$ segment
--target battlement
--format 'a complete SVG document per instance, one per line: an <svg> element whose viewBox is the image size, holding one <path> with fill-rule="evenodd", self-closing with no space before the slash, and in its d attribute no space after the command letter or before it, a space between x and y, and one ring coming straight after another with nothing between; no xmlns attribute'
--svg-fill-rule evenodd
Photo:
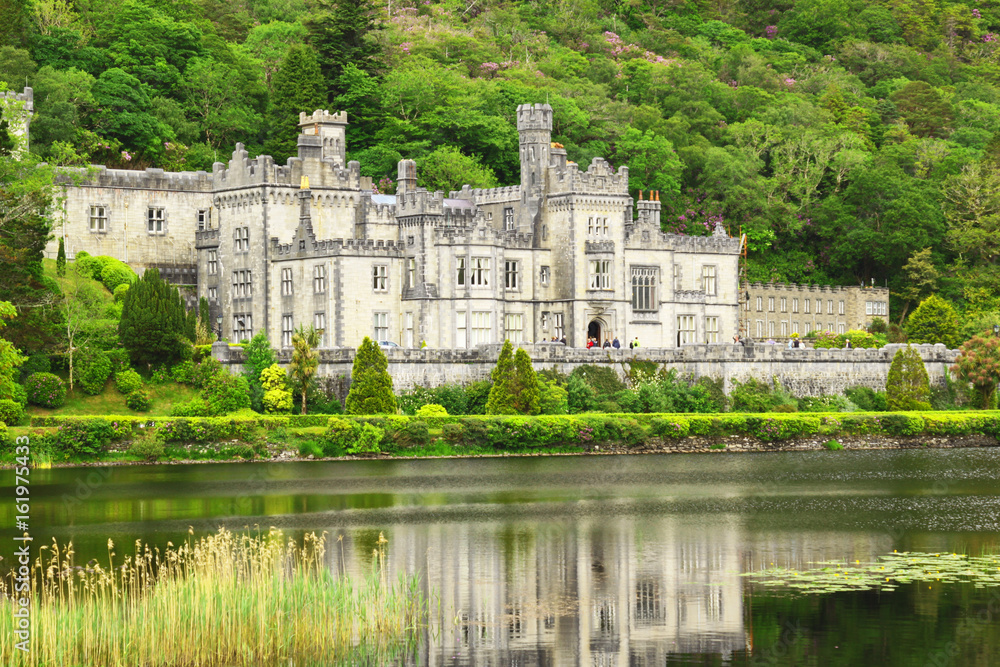
<svg viewBox="0 0 1000 667"><path fill-rule="evenodd" d="M578 194L621 195L628 196L628 166L620 166L616 172L605 159L595 156L586 171L581 171L577 164L569 162L564 166L555 168L557 181L556 190L562 192L570 192Z"/></svg>
<svg viewBox="0 0 1000 667"><path fill-rule="evenodd" d="M210 230L195 231L195 237L196 241L195 245L197 249L218 247L221 239L220 230L216 229L208 229Z"/></svg>
<svg viewBox="0 0 1000 667"><path fill-rule="evenodd" d="M271 156L263 155L250 159L243 143L237 143L228 165L221 163L214 163L212 177L216 190L262 185L280 185L298 188L303 175L309 176L312 189L334 188L360 190L360 163L353 161L347 164L346 168L333 159L322 158L318 160L319 170L306 169L307 161L300 157L291 157L284 166L277 164ZM309 147L316 149L317 153L309 157L319 158L318 149L324 144L315 145L317 141L308 135L300 135L300 141L304 140ZM309 160L308 165L316 165L317 161Z"/></svg>
<svg viewBox="0 0 1000 667"><path fill-rule="evenodd" d="M551 131L553 124L553 108L548 104L524 104L517 107L517 127L518 131L534 130Z"/></svg>
<svg viewBox="0 0 1000 667"><path fill-rule="evenodd" d="M272 255L275 259L282 258L299 258L304 256L315 257L344 255L386 257L403 257L404 248L394 240L338 238L310 242L304 241L304 247L291 243L282 244L277 237L271 237L271 245Z"/></svg>
<svg viewBox="0 0 1000 667"><path fill-rule="evenodd" d="M331 113L327 110L321 110L317 109L311 115L301 111L300 113L298 126L303 128L303 134L318 134L315 131L311 132L307 131L308 127L325 124L333 124L346 125L348 122L346 111Z"/></svg>
<svg viewBox="0 0 1000 667"><path fill-rule="evenodd" d="M144 170L109 169L104 166L92 166L88 168L64 168L57 171L56 183L81 187L92 187L197 192L212 193L213 185L211 176L205 171L189 172L167 172L159 168L148 168Z"/></svg>
<svg viewBox="0 0 1000 667"><path fill-rule="evenodd" d="M30 87L24 87L23 92L9 91L0 92L0 100L7 101L26 102L26 111L33 111L33 89Z"/></svg>
<svg viewBox="0 0 1000 667"><path fill-rule="evenodd" d="M806 292L820 294L846 294L860 291L869 294L887 299L889 295L889 289L885 287L873 286L832 286L812 284L782 283L771 283L753 282L748 285L749 289L756 291L793 292L801 293Z"/></svg>
<svg viewBox="0 0 1000 667"><path fill-rule="evenodd" d="M420 215L444 215L444 193L440 191L430 192L423 188L417 188L416 190L410 191L397 195L397 216L402 217Z"/></svg>
<svg viewBox="0 0 1000 667"><path fill-rule="evenodd" d="M477 188L472 188L468 185L464 185L461 191L450 191L449 196L453 199L465 199L480 205L494 203L506 203L519 201L521 196L521 189L520 185L502 187L485 189Z"/></svg>

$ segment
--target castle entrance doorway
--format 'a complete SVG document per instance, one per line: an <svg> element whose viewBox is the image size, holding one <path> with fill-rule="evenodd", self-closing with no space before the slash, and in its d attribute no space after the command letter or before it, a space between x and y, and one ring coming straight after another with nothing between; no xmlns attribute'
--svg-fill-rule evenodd
<svg viewBox="0 0 1000 667"><path fill-rule="evenodd" d="M596 339L598 348L603 345L604 339L603 335L604 335L602 324L599 320L592 320L589 325L587 335L589 339Z"/></svg>

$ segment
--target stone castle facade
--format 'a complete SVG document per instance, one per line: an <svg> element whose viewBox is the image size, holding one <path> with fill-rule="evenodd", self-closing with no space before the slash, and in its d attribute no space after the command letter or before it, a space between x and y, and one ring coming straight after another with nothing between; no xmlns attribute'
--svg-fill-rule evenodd
<svg viewBox="0 0 1000 667"><path fill-rule="evenodd" d="M851 330L866 330L876 317L889 322L889 289L884 287L803 285L791 283L754 283L745 284L743 297L742 328L747 336L762 341L769 339L786 340L794 334L803 337L811 331L832 332L840 335Z"/></svg>
<svg viewBox="0 0 1000 667"><path fill-rule="evenodd" d="M289 347L293 329L305 323L323 330L323 347L356 347L366 335L406 347L471 348L508 339L515 343L565 338L569 346L585 346L588 336L657 347L730 342L739 324L738 264L740 243L720 226L707 238L662 233L658 195L636 201L628 193L628 167L614 168L598 157L584 170L567 159L566 150L551 140L553 110L545 103L517 108L522 182L508 187L437 193L417 187L416 164L410 160L400 161L396 195L375 194L356 161L346 162L346 113L301 114L297 156L280 165L267 155L252 159L239 143L228 164L216 163L212 173L119 170L95 167L61 183L62 216L46 254L54 258L61 235L70 258L80 251L117 257L138 270L154 267L174 283L189 285L209 301L226 337L236 342L264 329L276 347Z"/></svg>

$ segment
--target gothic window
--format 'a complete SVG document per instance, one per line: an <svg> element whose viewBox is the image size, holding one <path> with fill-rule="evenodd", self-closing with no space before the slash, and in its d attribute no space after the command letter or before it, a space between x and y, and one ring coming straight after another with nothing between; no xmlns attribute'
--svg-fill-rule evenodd
<svg viewBox="0 0 1000 667"><path fill-rule="evenodd" d="M658 269L651 267L631 267L631 304L633 310L644 311L654 311L658 309L656 286Z"/></svg>
<svg viewBox="0 0 1000 667"><path fill-rule="evenodd" d="M325 333L326 327L326 317L325 312L316 312L314 315L314 319L313 326L319 336L319 347L326 347L326 337Z"/></svg>
<svg viewBox="0 0 1000 667"><path fill-rule="evenodd" d="M245 252L249 251L249 227L237 227L234 231L234 252Z"/></svg>
<svg viewBox="0 0 1000 667"><path fill-rule="evenodd" d="M208 253L207 270L209 275L217 275L219 270L218 261L218 251L214 249L209 249Z"/></svg>
<svg viewBox="0 0 1000 667"><path fill-rule="evenodd" d="M473 346L492 342L491 337L491 311L475 311L471 313L472 319L471 326L472 342Z"/></svg>
<svg viewBox="0 0 1000 667"><path fill-rule="evenodd" d="M705 320L706 343L719 343L719 317L706 317Z"/></svg>
<svg viewBox="0 0 1000 667"><path fill-rule="evenodd" d="M233 272L233 292L232 296L235 298L246 298L252 296L252 272L249 270L237 270Z"/></svg>
<svg viewBox="0 0 1000 667"><path fill-rule="evenodd" d="M488 286L490 283L490 258L480 257L472 258L471 274L470 279L470 284L476 286Z"/></svg>
<svg viewBox="0 0 1000 667"><path fill-rule="evenodd" d="M321 294L327 292L327 280L326 265L316 265L314 268L314 294Z"/></svg>
<svg viewBox="0 0 1000 667"><path fill-rule="evenodd" d="M780 312L784 313L787 312L787 298L783 297L781 298L780 299Z"/></svg>
<svg viewBox="0 0 1000 667"><path fill-rule="evenodd" d="M165 210L161 207L149 207L147 210L147 231L151 234L163 234L165 230Z"/></svg>
<svg viewBox="0 0 1000 667"><path fill-rule="evenodd" d="M797 298L793 298L792 301L792 312L794 313L798 313L799 311L799 299Z"/></svg>
<svg viewBox="0 0 1000 667"><path fill-rule="evenodd" d="M281 275L281 292L282 296L291 296L293 293L292 272L292 268L283 268Z"/></svg>
<svg viewBox="0 0 1000 667"><path fill-rule="evenodd" d="M591 290L607 290L611 289L611 260L589 260L590 275L589 286Z"/></svg>
<svg viewBox="0 0 1000 667"><path fill-rule="evenodd" d="M514 209L511 207L506 207L503 209L504 215L504 229L509 231L515 229Z"/></svg>
<svg viewBox="0 0 1000 667"><path fill-rule="evenodd" d="M294 327L293 324L293 316L290 314L286 314L282 316L282 347L286 348L291 347Z"/></svg>
<svg viewBox="0 0 1000 667"><path fill-rule="evenodd" d="M90 232L103 233L107 232L108 223L107 207L100 205L90 206Z"/></svg>
<svg viewBox="0 0 1000 667"><path fill-rule="evenodd" d="M386 312L378 312L374 314L374 328L375 340L376 342L389 340L389 314Z"/></svg>
<svg viewBox="0 0 1000 667"><path fill-rule="evenodd" d="M516 290L519 288L518 273L518 262L513 260L505 260L504 264L505 284L505 289L510 290Z"/></svg>
<svg viewBox="0 0 1000 667"><path fill-rule="evenodd" d="M561 341L564 336L564 317L563 313L553 313L553 321L554 333L557 339Z"/></svg>
<svg viewBox="0 0 1000 667"><path fill-rule="evenodd" d="M768 312L774 312L775 310L775 301L774 297L768 297Z"/></svg>
<svg viewBox="0 0 1000 667"><path fill-rule="evenodd" d="M702 285L704 293L709 296L715 296L717 287L716 278L716 267L713 265L706 265L702 267Z"/></svg>
<svg viewBox="0 0 1000 667"><path fill-rule="evenodd" d="M239 313L233 315L233 337L234 341L250 340L253 336L252 315L248 313Z"/></svg>
<svg viewBox="0 0 1000 667"><path fill-rule="evenodd" d="M677 317L678 327L678 344L683 345L697 342L696 339L695 317L692 315L682 315Z"/></svg>
<svg viewBox="0 0 1000 667"><path fill-rule="evenodd" d="M833 314L834 310L833 304L833 300L832 299L827 301L827 314Z"/></svg>
<svg viewBox="0 0 1000 667"><path fill-rule="evenodd" d="M546 266L542 266L540 270L539 278L542 286L546 286L549 284L550 276L550 267Z"/></svg>
<svg viewBox="0 0 1000 667"><path fill-rule="evenodd" d="M810 314L811 304L811 300L807 298L803 300L803 304L804 308L803 312L806 314Z"/></svg>
<svg viewBox="0 0 1000 667"><path fill-rule="evenodd" d="M763 297L759 296L757 297L756 298L756 311L758 312L762 312L763 310Z"/></svg>
<svg viewBox="0 0 1000 667"><path fill-rule="evenodd" d="M523 315L519 313L509 313L504 315L504 332L505 340L509 340L513 343L517 343L523 340Z"/></svg>
<svg viewBox="0 0 1000 667"><path fill-rule="evenodd" d="M377 292L386 292L388 288L388 266L384 265L373 265L373 290Z"/></svg>
<svg viewBox="0 0 1000 667"><path fill-rule="evenodd" d="M466 286L466 257L458 257L456 260L456 282L457 286Z"/></svg>

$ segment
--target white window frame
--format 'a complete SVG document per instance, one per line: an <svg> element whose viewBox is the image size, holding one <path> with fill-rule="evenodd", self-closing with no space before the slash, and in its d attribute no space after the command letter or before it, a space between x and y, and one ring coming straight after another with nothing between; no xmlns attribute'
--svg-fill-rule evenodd
<svg viewBox="0 0 1000 667"><path fill-rule="evenodd" d="M327 277L326 266L323 264L314 265L314 272L313 280L314 294L322 294L327 292Z"/></svg>
<svg viewBox="0 0 1000 667"><path fill-rule="evenodd" d="M375 292L388 292L388 266L383 264L377 264L373 265L372 274L372 287Z"/></svg>
<svg viewBox="0 0 1000 667"><path fill-rule="evenodd" d="M414 316L413 312L409 311L404 313L404 341L405 347L411 348L415 347Z"/></svg>
<svg viewBox="0 0 1000 667"><path fill-rule="evenodd" d="M252 278L252 271L245 269L233 271L233 298L247 298L252 297L253 293Z"/></svg>
<svg viewBox="0 0 1000 667"><path fill-rule="evenodd" d="M839 300L838 307L838 314L842 316L845 315L845 301L843 300Z"/></svg>
<svg viewBox="0 0 1000 667"><path fill-rule="evenodd" d="M705 319L705 336L707 344L719 343L719 318L716 316L707 316Z"/></svg>
<svg viewBox="0 0 1000 667"><path fill-rule="evenodd" d="M313 326L319 337L319 347L326 347L326 315L324 311L316 312L314 314Z"/></svg>
<svg viewBox="0 0 1000 667"><path fill-rule="evenodd" d="M516 225L513 207L506 207L503 209L504 219L504 229L507 231L512 231L516 229Z"/></svg>
<svg viewBox="0 0 1000 667"><path fill-rule="evenodd" d="M702 286L704 293L708 296L717 296L717 267L714 265L702 265Z"/></svg>
<svg viewBox="0 0 1000 667"><path fill-rule="evenodd" d="M761 296L757 296L756 299L756 311L759 312L763 312L763 297Z"/></svg>
<svg viewBox="0 0 1000 667"><path fill-rule="evenodd" d="M233 315L233 334L234 342L253 339L252 313L237 313Z"/></svg>
<svg viewBox="0 0 1000 667"><path fill-rule="evenodd" d="M696 333L696 320L694 315L678 315L677 319L678 341L679 345L693 344L697 342Z"/></svg>
<svg viewBox="0 0 1000 667"><path fill-rule="evenodd" d="M281 296L293 296L293 272L292 268L283 268L281 272Z"/></svg>
<svg viewBox="0 0 1000 667"><path fill-rule="evenodd" d="M456 286L465 287L468 279L467 268L467 258L463 256L456 258Z"/></svg>
<svg viewBox="0 0 1000 667"><path fill-rule="evenodd" d="M768 312L772 312L771 313L775 312L775 299L772 295L772 297L768 297Z"/></svg>
<svg viewBox="0 0 1000 667"><path fill-rule="evenodd" d="M210 209L199 209L196 213L197 231L204 231L210 228Z"/></svg>
<svg viewBox="0 0 1000 667"><path fill-rule="evenodd" d="M485 287L490 285L490 257L473 257L471 261L470 285Z"/></svg>
<svg viewBox="0 0 1000 667"><path fill-rule="evenodd" d="M147 209L147 233L157 235L166 233L166 212L164 207L150 206Z"/></svg>
<svg viewBox="0 0 1000 667"><path fill-rule="evenodd" d="M294 322L293 315L289 314L284 314L282 317L282 348L288 348L292 346L292 337L294 330Z"/></svg>
<svg viewBox="0 0 1000 667"><path fill-rule="evenodd" d="M380 341L389 341L389 313L384 311L381 311L373 313L373 325L374 335L376 343Z"/></svg>
<svg viewBox="0 0 1000 667"><path fill-rule="evenodd" d="M492 340L491 311L473 311L471 314L471 342L473 346L481 344L485 344L493 342Z"/></svg>
<svg viewBox="0 0 1000 667"><path fill-rule="evenodd" d="M654 267L642 266L631 266L630 270L631 280L631 306L634 311L658 311L657 288L658 269Z"/></svg>
<svg viewBox="0 0 1000 667"><path fill-rule="evenodd" d="M509 340L512 344L516 344L522 342L524 337L523 328L523 320L524 318L522 313L506 313L504 316L504 334L505 340Z"/></svg>
<svg viewBox="0 0 1000 667"><path fill-rule="evenodd" d="M553 313L553 333L560 342L564 337L565 333L564 326L564 313Z"/></svg>
<svg viewBox="0 0 1000 667"><path fill-rule="evenodd" d="M468 328L467 315L466 311L456 311L456 347L460 349L464 349L468 347Z"/></svg>
<svg viewBox="0 0 1000 667"><path fill-rule="evenodd" d="M416 286L417 275L416 277L416 259L412 257L407 259L407 287L413 290Z"/></svg>
<svg viewBox="0 0 1000 667"><path fill-rule="evenodd" d="M803 314L810 314L811 304L811 299L807 298L803 300L804 311L803 309Z"/></svg>
<svg viewBox="0 0 1000 667"><path fill-rule="evenodd" d="M210 301L214 301L218 299L218 287L207 287L207 297Z"/></svg>
<svg viewBox="0 0 1000 667"><path fill-rule="evenodd" d="M799 299L797 298L793 298L792 301L792 313L796 315L799 311Z"/></svg>
<svg viewBox="0 0 1000 667"><path fill-rule="evenodd" d="M785 297L781 297L779 303L780 312L785 313L787 312L787 298Z"/></svg>
<svg viewBox="0 0 1000 667"><path fill-rule="evenodd" d="M608 290L612 289L611 282L612 260L604 259L589 260L588 264L589 268L589 290Z"/></svg>
<svg viewBox="0 0 1000 667"><path fill-rule="evenodd" d="M504 272L505 290L519 290L519 266L520 262L517 260L504 260Z"/></svg>
<svg viewBox="0 0 1000 667"><path fill-rule="evenodd" d="M208 251L207 270L209 275L217 275L219 272L218 253L217 249L209 249Z"/></svg>
<svg viewBox="0 0 1000 667"><path fill-rule="evenodd" d="M104 205L91 205L90 210L89 231L95 233L107 233L108 229L108 207Z"/></svg>
<svg viewBox="0 0 1000 667"><path fill-rule="evenodd" d="M249 228L244 226L235 228L234 233L234 251L238 253L247 252L249 251Z"/></svg>

